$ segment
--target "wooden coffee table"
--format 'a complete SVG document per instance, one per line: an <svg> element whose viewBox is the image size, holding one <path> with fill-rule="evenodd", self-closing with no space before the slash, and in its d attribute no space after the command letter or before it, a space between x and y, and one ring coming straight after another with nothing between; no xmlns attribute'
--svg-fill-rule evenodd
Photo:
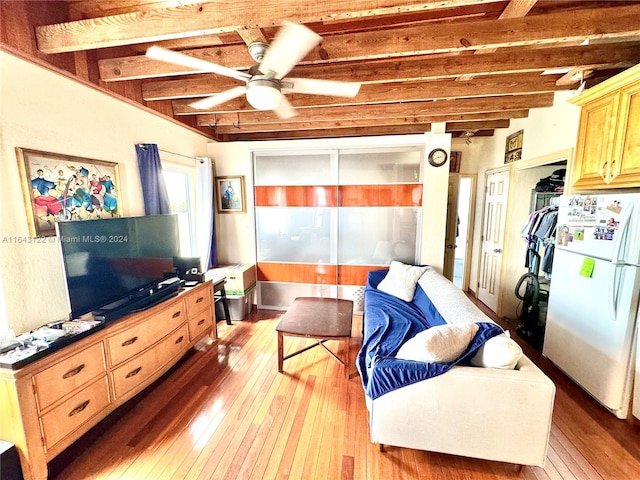
<svg viewBox="0 0 640 480"><path fill-rule="evenodd" d="M326 298L304 297L297 297L292 305L282 318L276 328L278 335L278 372L283 373L283 361L317 346L321 346L335 359L344 366L345 376L349 379L349 369L350 345L352 324L353 304L352 300L346 300ZM283 344L284 336L313 338L318 342L288 355L283 357ZM344 359L341 359L323 344L328 340L343 340L346 345Z"/></svg>

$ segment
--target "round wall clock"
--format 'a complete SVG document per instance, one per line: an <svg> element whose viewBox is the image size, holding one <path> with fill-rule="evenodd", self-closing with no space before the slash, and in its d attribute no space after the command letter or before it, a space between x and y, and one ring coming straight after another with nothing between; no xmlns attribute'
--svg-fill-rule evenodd
<svg viewBox="0 0 640 480"><path fill-rule="evenodd" d="M431 151L428 156L428 160L431 165L435 167L439 167L445 164L447 160L448 156L447 152L443 149L437 148Z"/></svg>

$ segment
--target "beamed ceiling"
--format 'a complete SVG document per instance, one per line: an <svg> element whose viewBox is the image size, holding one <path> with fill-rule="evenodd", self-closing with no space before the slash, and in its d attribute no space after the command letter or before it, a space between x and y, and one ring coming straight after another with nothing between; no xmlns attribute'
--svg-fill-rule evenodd
<svg viewBox="0 0 640 480"><path fill-rule="evenodd" d="M3 45L75 76L200 131L218 141L258 140L404 134L429 131L436 122L454 136L492 135L495 128L508 128L510 119L527 117L531 109L551 106L555 90L576 90L584 80L587 88L640 61L640 1L490 0L369 0L353 1L243 0L202 2L161 0L130 0L116 1L70 0L65 2L1 1ZM243 84L232 78L200 72L150 59L143 54L154 44L245 72L253 63L246 46L256 41L270 43L284 21L300 22L322 36L322 40L287 76L362 83L359 93L353 98L297 94L286 95L297 115L284 121L269 111L255 111L242 96L207 110L196 110L189 103Z"/></svg>

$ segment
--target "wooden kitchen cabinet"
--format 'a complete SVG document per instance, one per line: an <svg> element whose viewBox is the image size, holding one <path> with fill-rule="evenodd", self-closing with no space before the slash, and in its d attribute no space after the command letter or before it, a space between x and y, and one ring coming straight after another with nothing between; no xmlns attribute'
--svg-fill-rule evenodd
<svg viewBox="0 0 640 480"><path fill-rule="evenodd" d="M569 101L582 107L575 159L572 171L572 190L604 189L640 187L640 64L627 70L587 90Z"/></svg>
<svg viewBox="0 0 640 480"><path fill-rule="evenodd" d="M48 474L47 463L118 407L146 388L178 361L191 346L207 335L217 339L212 282L206 282L195 287L183 290L179 295L140 312L130 314L79 340L17 369L0 368L0 438L15 444L19 452L25 480L45 480Z"/></svg>

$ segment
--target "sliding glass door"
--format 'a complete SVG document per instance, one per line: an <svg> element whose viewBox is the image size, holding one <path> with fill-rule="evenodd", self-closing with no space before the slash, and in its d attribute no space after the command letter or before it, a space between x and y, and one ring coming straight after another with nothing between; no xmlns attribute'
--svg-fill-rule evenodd
<svg viewBox="0 0 640 480"><path fill-rule="evenodd" d="M395 259L414 264L419 254L422 199L422 159L421 148L402 148L367 150L362 149L303 152L254 152L254 172L258 273L258 303L260 308L287 308L297 295L354 299L356 312L361 309L362 290L368 271L385 266Z"/></svg>

